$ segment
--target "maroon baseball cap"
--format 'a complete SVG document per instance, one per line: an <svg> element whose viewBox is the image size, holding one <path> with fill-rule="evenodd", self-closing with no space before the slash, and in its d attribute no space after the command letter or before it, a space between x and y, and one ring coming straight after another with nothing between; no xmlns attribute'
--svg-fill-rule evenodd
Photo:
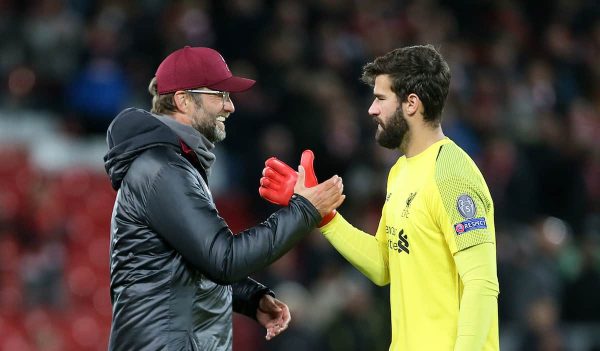
<svg viewBox="0 0 600 351"><path fill-rule="evenodd" d="M174 92L178 90L184 90L205 87L215 90L230 92L239 92L244 91L250 88L255 84L254 80L233 76L224 59L218 52L210 48L202 47L193 47L188 46L175 51L166 57L159 66L155 74L157 81L157 89L159 94L165 94Z"/></svg>

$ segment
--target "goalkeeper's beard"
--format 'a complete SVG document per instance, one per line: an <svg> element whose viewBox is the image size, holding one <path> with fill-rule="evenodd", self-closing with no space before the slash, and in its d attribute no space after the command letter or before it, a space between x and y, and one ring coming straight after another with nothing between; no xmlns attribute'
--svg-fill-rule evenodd
<svg viewBox="0 0 600 351"><path fill-rule="evenodd" d="M405 146L408 142L410 128L402 112L401 108L398 108L390 118L386 124L380 121L375 137L376 141L382 146L389 149L399 149L404 152Z"/></svg>

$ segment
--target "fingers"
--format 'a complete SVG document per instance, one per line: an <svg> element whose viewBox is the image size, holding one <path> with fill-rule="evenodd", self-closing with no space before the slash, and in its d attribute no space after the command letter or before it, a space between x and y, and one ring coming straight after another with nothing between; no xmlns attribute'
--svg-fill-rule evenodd
<svg viewBox="0 0 600 351"><path fill-rule="evenodd" d="M298 168L298 177L294 186L294 192L300 194L302 194L305 189L306 189L305 182L306 173L304 168L300 165Z"/></svg>
<svg viewBox="0 0 600 351"><path fill-rule="evenodd" d="M324 182L317 185L317 186L308 188L306 187L299 187L297 181L295 192L303 196L313 204L323 218L342 204L345 198L343 194L343 182L341 177L335 175ZM300 172L304 172L303 167L299 167ZM301 177L305 177L304 173Z"/></svg>
<svg viewBox="0 0 600 351"><path fill-rule="evenodd" d="M284 162L276 158L272 157L272 158L268 159L265 163L266 168L270 168L282 175L287 176L295 172L293 169Z"/></svg>
<svg viewBox="0 0 600 351"><path fill-rule="evenodd" d="M307 168L309 168L313 165L314 157L314 153L309 149L308 149L304 151L303 152L301 156L301 165Z"/></svg>
<svg viewBox="0 0 600 351"><path fill-rule="evenodd" d="M331 197L332 199L335 198L341 194L343 190L343 182L341 177L336 175L325 181L310 189L314 191L315 195L321 193L319 197L323 197L324 199ZM328 200L324 200L325 203Z"/></svg>
<svg viewBox="0 0 600 351"><path fill-rule="evenodd" d="M272 324L271 323L269 327L267 327L267 331L266 336L265 335L266 340L270 340L284 331L289 327L289 322L285 323L284 324L282 320L277 322Z"/></svg>
<svg viewBox="0 0 600 351"><path fill-rule="evenodd" d="M278 182L272 178L264 177L263 176L260 180L260 185L265 188L273 189L277 189L281 188L281 184L282 183Z"/></svg>
<svg viewBox="0 0 600 351"><path fill-rule="evenodd" d="M321 200L319 208L321 214L324 217L332 211L336 209L343 203L345 199L345 195L343 195L343 182L341 177L335 176L323 184L325 186L321 195Z"/></svg>
<svg viewBox="0 0 600 351"><path fill-rule="evenodd" d="M336 209L339 208L344 201L346 197L347 196L342 194L339 199L335 202L333 206L335 210Z"/></svg>
<svg viewBox="0 0 600 351"><path fill-rule="evenodd" d="M265 335L266 340L270 340L274 337L278 335L289 327L287 323L283 323L280 319L277 320L269 323L267 327L267 331L266 336Z"/></svg>
<svg viewBox="0 0 600 351"><path fill-rule="evenodd" d="M342 180L339 176L332 184L331 186L326 189L325 190L325 195L327 199L333 200L335 201L328 202L332 204L342 195L343 184Z"/></svg>
<svg viewBox="0 0 600 351"><path fill-rule="evenodd" d="M343 187L342 178L337 175L335 175L330 178L322 183L318 184L316 187L321 190L324 191L328 191L329 189L334 187L341 188Z"/></svg>
<svg viewBox="0 0 600 351"><path fill-rule="evenodd" d="M305 183L306 173L306 171L304 167L300 165L298 168L298 181L300 181L302 185L303 184Z"/></svg>
<svg viewBox="0 0 600 351"><path fill-rule="evenodd" d="M306 180L304 184L308 187L312 187L317 185L318 181L315 173L313 164L314 160L314 153L310 150L305 150L302 154L300 164L305 168L306 174Z"/></svg>
<svg viewBox="0 0 600 351"><path fill-rule="evenodd" d="M284 328L283 330L287 329L288 326L291 321L291 315L289 309L287 305L277 300L278 304L279 304L282 311L282 315L281 318Z"/></svg>
<svg viewBox="0 0 600 351"><path fill-rule="evenodd" d="M279 183L283 183L284 182L286 177L280 173L273 169L269 167L265 167L263 170L263 176L267 178L269 178Z"/></svg>
<svg viewBox="0 0 600 351"><path fill-rule="evenodd" d="M291 320L290 312L288 306L284 303L277 299L267 295L259 301L259 309L266 313L268 309L272 318L266 325L267 332L265 337L267 341L271 339L287 329Z"/></svg>

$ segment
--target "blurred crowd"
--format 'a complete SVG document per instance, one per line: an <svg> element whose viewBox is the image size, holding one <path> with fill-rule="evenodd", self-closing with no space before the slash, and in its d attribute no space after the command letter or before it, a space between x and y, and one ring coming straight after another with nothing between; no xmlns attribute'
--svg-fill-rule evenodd
<svg viewBox="0 0 600 351"><path fill-rule="evenodd" d="M315 167L321 180L335 174L343 176L347 198L340 210L353 225L374 234L383 204L388 169L400 155L380 147L374 141L375 125L366 112L372 98L370 88L358 82L363 64L399 46L431 43L445 56L452 70L452 85L443 116L444 132L471 155L482 171L495 201L500 298L501 345L503 350L600 350L600 155L600 2L593 0L437 0L392 1L378 0L262 0L178 1L0 0L0 122L41 115L54 129L41 128L40 134L53 133L56 139L89 140L101 138L111 120L121 109L131 106L150 109L147 86L162 58L184 45L213 47L222 53L234 73L259 81L251 91L232 96L237 110L227 124L227 139L217 146L217 167L210 180L219 210L235 232L256 224L277 208L258 198L257 189L264 160L272 155L296 165L302 150L310 147L316 154ZM43 139L26 132L14 131L24 137L0 139L0 350L106 350L110 315L108 284L109 221L114 193L103 170L102 159L82 148L67 151L91 162L60 167L42 167L65 155L47 151L40 164L30 150ZM377 288L358 273L315 231L300 246L254 277L272 287L293 311L292 323L287 333L265 343L263 330L245 317L236 317L234 349L254 351L337 350L387 350L390 338L388 288Z"/></svg>

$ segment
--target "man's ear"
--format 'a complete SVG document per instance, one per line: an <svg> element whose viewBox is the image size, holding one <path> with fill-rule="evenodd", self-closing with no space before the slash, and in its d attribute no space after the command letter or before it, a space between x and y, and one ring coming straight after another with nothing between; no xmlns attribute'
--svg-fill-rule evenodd
<svg viewBox="0 0 600 351"><path fill-rule="evenodd" d="M188 104L189 104L188 97L186 93L182 91L177 91L173 96L173 103L174 105L180 112L185 113L187 112Z"/></svg>
<svg viewBox="0 0 600 351"><path fill-rule="evenodd" d="M407 96L405 104L405 113L410 116L414 115L419 111L422 104L420 99L417 94L412 93Z"/></svg>

